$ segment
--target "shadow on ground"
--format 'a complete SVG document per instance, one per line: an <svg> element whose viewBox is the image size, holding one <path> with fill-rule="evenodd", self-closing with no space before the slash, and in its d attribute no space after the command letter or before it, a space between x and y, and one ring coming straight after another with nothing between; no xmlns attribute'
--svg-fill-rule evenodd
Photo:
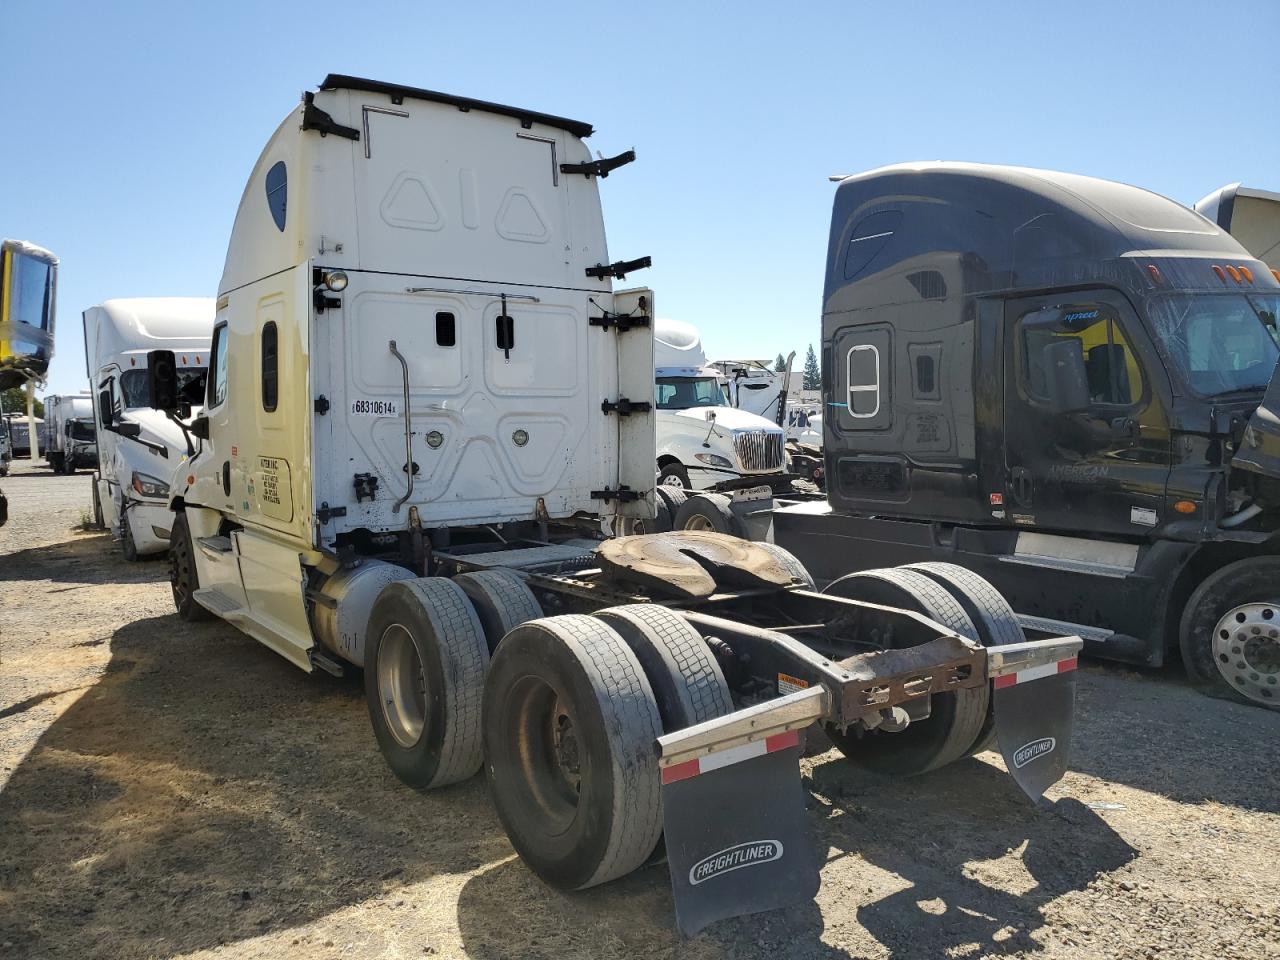
<svg viewBox="0 0 1280 960"><path fill-rule="evenodd" d="M55 581L64 589L69 590L84 584L146 583L168 579L167 553L150 556L131 563L123 559L120 546L108 532L92 531L58 543L20 550L0 556L0 582Z"/></svg>
<svg viewBox="0 0 1280 960"><path fill-rule="evenodd" d="M1275 788L1275 771L1280 768L1280 710L1204 696L1187 681L1179 665L1156 671L1093 663L1082 673L1077 689L1076 721L1070 769L1185 803L1215 803L1267 813L1280 813L1280 793Z"/></svg>
<svg viewBox="0 0 1280 960"><path fill-rule="evenodd" d="M679 957L780 957L831 960L853 956L821 940L827 926L855 922L899 960L960 954L1001 954L1040 949L1030 934L1046 923L1040 909L1050 901L1128 863L1137 853L1093 812L1073 799L1035 809L1000 770L974 760L910 781L894 781L866 773L830 753L805 781L811 797L809 817L816 843L834 859L853 855L908 882L908 887L883 897L868 893L866 884L840 895L824 890L822 911L814 904L716 923L693 941L680 943L673 932L673 912L665 865L650 868L622 881L579 894L559 894L540 885L519 860L512 859L476 876L466 884L459 901L459 923L469 956L497 960L514 955L511 931L527 929L530 916L553 916L556 934L534 945L526 955L539 957L592 956L584 947L602 937L619 956L651 949L655 934L669 940ZM985 863L1005 860L997 886L983 880Z"/></svg>
<svg viewBox="0 0 1280 960"><path fill-rule="evenodd" d="M111 660L104 675L47 730L11 778L0 799L0 941L10 941L5 957L147 957L208 948L297 925L440 871L471 870L511 853L479 780L431 794L417 794L395 781L376 753L358 683L307 676L222 623L186 625L169 615L130 623L111 637Z"/></svg>

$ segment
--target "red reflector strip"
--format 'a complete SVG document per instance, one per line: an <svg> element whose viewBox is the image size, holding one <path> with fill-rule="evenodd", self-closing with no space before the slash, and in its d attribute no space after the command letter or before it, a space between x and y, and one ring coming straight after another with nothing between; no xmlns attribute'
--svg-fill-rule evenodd
<svg viewBox="0 0 1280 960"><path fill-rule="evenodd" d="M699 773L699 762L697 758L672 766L662 768L662 780L663 784L671 783L691 778Z"/></svg>
<svg viewBox="0 0 1280 960"><path fill-rule="evenodd" d="M1029 682L1049 676L1055 675L1076 669L1079 661L1076 657L1062 660L994 678L992 686L996 689L1001 689L1021 683Z"/></svg>
<svg viewBox="0 0 1280 960"><path fill-rule="evenodd" d="M736 763L792 747L798 747L800 735L798 729L769 736L764 741L757 741L733 747L699 758L662 768L662 783L667 784L680 781Z"/></svg>
<svg viewBox="0 0 1280 960"><path fill-rule="evenodd" d="M793 730L773 735L766 738L766 754L790 747L799 745L799 730Z"/></svg>

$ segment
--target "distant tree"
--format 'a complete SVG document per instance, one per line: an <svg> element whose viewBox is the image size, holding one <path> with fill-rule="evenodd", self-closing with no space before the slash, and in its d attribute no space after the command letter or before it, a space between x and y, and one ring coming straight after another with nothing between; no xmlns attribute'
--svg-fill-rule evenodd
<svg viewBox="0 0 1280 960"><path fill-rule="evenodd" d="M785 372L786 368L786 363L785 359L781 353L779 353L775 362L774 371L777 372Z"/></svg>
<svg viewBox="0 0 1280 960"><path fill-rule="evenodd" d="M26 414L26 392L24 387L16 387L3 391L0 395L0 410L5 414ZM35 416L42 419L44 415L44 404L40 399L36 399L34 405Z"/></svg>
<svg viewBox="0 0 1280 960"><path fill-rule="evenodd" d="M809 345L805 359L802 384L804 390L820 390L822 386L820 368L813 346Z"/></svg>

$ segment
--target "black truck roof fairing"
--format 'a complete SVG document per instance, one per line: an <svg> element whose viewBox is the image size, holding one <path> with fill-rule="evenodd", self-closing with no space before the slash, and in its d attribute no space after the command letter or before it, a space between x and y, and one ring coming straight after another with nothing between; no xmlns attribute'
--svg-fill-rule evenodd
<svg viewBox="0 0 1280 960"><path fill-rule="evenodd" d="M564 130L580 138L587 138L593 134L592 124L535 111L418 88L338 74L329 74L320 85L321 90L345 89L385 94L395 99L409 98L449 104L457 107L461 110L476 110L514 117L527 126L533 123L538 123Z"/></svg>
<svg viewBox="0 0 1280 960"><path fill-rule="evenodd" d="M947 162L930 162L889 166L841 180L834 202L824 296L824 312L831 313L906 301L918 293L961 282L961 289L940 289L941 297L1008 290L1030 290L1104 281L1126 287L1142 280L1137 264L1116 262L1140 254L1155 260L1183 257L1213 258L1238 264L1254 259L1220 227L1175 201L1129 185L1077 175L1019 167ZM1211 287L1219 282L1207 267L1188 276L1168 278L1176 287ZM888 284L864 281L913 269L905 275L910 283ZM948 283L929 264L945 264Z"/></svg>

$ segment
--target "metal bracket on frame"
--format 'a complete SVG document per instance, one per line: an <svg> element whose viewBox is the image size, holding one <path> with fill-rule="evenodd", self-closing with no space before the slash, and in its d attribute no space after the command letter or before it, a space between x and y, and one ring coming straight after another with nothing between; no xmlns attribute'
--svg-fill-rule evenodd
<svg viewBox="0 0 1280 960"><path fill-rule="evenodd" d="M643 496L640 492L632 489L625 485L621 485L617 490L608 489L590 492L591 498L606 501L616 500L620 502L631 502L640 500Z"/></svg>
<svg viewBox="0 0 1280 960"><path fill-rule="evenodd" d="M651 266L651 257L645 256L629 261L618 261L611 264L598 264L594 266L585 268L585 273L588 277L602 280L611 277L620 280L624 279L628 273Z"/></svg>
<svg viewBox="0 0 1280 960"><path fill-rule="evenodd" d="M604 400L601 405L602 413L609 414L616 413L620 416L628 416L633 413L646 413L650 411L652 405L646 401L632 401L628 398L620 397L616 402Z"/></svg>
<svg viewBox="0 0 1280 960"><path fill-rule="evenodd" d="M588 177L595 176L602 178L607 177L611 171L636 160L636 154L633 148L614 157L576 163L560 163L559 172L567 174L582 174Z"/></svg>

